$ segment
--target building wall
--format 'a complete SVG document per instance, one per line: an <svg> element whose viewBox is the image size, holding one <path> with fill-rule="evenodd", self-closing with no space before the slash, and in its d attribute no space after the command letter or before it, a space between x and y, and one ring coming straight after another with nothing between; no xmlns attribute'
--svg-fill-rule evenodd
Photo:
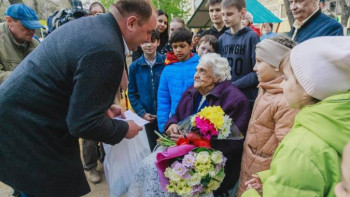
<svg viewBox="0 0 350 197"><path fill-rule="evenodd" d="M284 21L280 24L280 26L278 32L279 33L286 33L290 31L290 27L286 12L285 7L283 0L257 0L278 17ZM278 24L274 24L274 32L276 29Z"/></svg>

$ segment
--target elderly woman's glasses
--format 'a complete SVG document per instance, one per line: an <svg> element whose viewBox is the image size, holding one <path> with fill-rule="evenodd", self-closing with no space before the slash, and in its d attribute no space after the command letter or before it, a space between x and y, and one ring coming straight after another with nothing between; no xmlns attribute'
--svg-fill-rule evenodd
<svg viewBox="0 0 350 197"><path fill-rule="evenodd" d="M200 75L205 75L209 72L207 70L203 68L198 68L200 69L196 69L196 73L198 73Z"/></svg>

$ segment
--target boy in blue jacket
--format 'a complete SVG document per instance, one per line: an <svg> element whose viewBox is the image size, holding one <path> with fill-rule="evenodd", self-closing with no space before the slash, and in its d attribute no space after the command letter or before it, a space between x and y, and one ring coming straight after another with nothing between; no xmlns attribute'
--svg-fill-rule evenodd
<svg viewBox="0 0 350 197"><path fill-rule="evenodd" d="M185 28L181 28L174 31L171 36L170 41L173 51L168 53L165 62L166 67L165 67L160 80L158 92L158 108L157 113L158 121L158 125L160 132L164 132L164 128L165 124L169 119L169 117L173 116L182 94L187 88L193 85L194 81L193 77L196 71L196 67L199 62L199 56L191 52L192 47L193 49L192 40L192 32Z"/></svg>
<svg viewBox="0 0 350 197"><path fill-rule="evenodd" d="M218 41L219 45L219 51L222 56L227 58L229 62L231 69L232 83L242 91L248 98L250 102L251 108L252 108L256 97L258 92L257 86L258 84L258 80L256 74L253 70L255 63L255 51L256 45L259 41L258 35L249 27L243 27L241 24L241 19L245 16L246 12L245 5L245 0L223 0L221 4L221 8L225 25L230 28L222 35L220 37Z"/></svg>
<svg viewBox="0 0 350 197"><path fill-rule="evenodd" d="M129 77L128 94L131 105L135 112L141 117L146 120L150 121L150 123L144 126L147 134L149 144L151 151L153 150L156 145L157 136L154 132L154 129L158 131L157 120L156 111L157 113L157 93L160 77L162 72L164 68L164 64L165 56L157 52L156 50L159 45L160 41L160 36L158 31L154 31L151 36L151 42L148 42L141 44L143 55L132 63L129 68Z"/></svg>

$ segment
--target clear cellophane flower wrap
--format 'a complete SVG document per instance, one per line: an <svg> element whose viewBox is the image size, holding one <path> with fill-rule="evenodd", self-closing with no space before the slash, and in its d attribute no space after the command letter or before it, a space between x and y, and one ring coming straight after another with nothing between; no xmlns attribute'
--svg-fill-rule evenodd
<svg viewBox="0 0 350 197"><path fill-rule="evenodd" d="M196 114L190 116L184 120L179 123L178 129L183 132L186 137L190 133L194 132L207 139L211 140L215 139L216 140L240 140L244 138L243 134L241 132L236 125L232 119L226 114L224 112L220 106L209 106L211 107L206 107Z"/></svg>

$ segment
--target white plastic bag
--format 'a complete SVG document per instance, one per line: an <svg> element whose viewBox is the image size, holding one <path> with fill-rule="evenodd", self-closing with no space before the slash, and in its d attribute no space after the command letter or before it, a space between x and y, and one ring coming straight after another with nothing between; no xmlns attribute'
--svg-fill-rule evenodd
<svg viewBox="0 0 350 197"><path fill-rule="evenodd" d="M148 141L146 132L144 126L142 131L140 131L138 135L131 139L123 139L120 143L113 146L107 144L103 144L106 155L103 163L107 184L109 188L111 197L118 197L126 193L134 175L140 164L143 159L151 153Z"/></svg>

